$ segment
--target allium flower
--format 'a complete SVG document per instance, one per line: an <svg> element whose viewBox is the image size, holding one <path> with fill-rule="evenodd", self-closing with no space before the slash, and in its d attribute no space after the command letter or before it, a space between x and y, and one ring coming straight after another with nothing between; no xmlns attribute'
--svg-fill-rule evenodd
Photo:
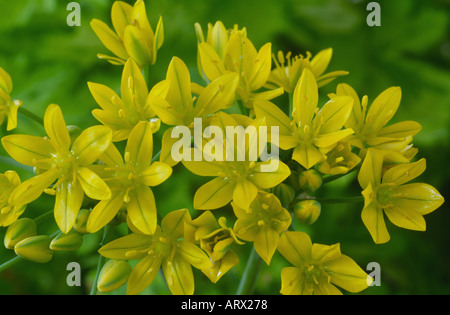
<svg viewBox="0 0 450 315"><path fill-rule="evenodd" d="M113 141L118 141L125 140L133 128L141 121L152 121L156 132L160 123L158 119L152 119L156 116L150 105L154 98L158 96L164 96L167 91L166 85L163 81L153 87L149 94L149 92L144 78L136 63L132 59L128 59L123 69L121 84L121 94L120 98L111 88L97 83L87 82L92 95L102 109L94 109L92 112L93 116L103 124L113 130Z"/></svg>
<svg viewBox="0 0 450 315"><path fill-rule="evenodd" d="M347 291L354 293L360 292L368 287L372 281L364 271L349 257L341 253L339 244L330 246L319 244L312 244L310 237L305 232L293 232L289 231L282 234L278 244L278 250L294 267L285 267L281 272L281 293L285 295L339 295L343 293L335 286L340 287Z"/></svg>
<svg viewBox="0 0 450 315"><path fill-rule="evenodd" d="M257 51L253 44L247 36L246 30L237 30L237 27L231 31L227 32L220 21L213 28L209 27L208 36L205 42L201 32L197 26L197 36L199 40L198 51L199 55L198 59L200 72L210 81L214 80L225 73L232 72L239 74L239 85L236 92L240 99L247 108L252 108L253 101L259 99L270 100L284 93L282 88L261 92L259 91L266 83L270 74L271 68L271 43L267 43Z"/></svg>
<svg viewBox="0 0 450 315"><path fill-rule="evenodd" d="M113 25L115 32L105 23L97 19L91 20L91 26L94 31L106 48L112 52L115 56L109 56L102 54L98 54L98 58L105 59L114 65L123 65L130 57L137 63L141 69L147 65L152 65L156 62L157 52L163 44L164 38L164 34L162 18L159 19L155 33L152 29L149 23L146 11L144 0L137 0L133 6L123 1L115 1L112 7L111 16Z"/></svg>
<svg viewBox="0 0 450 315"><path fill-rule="evenodd" d="M245 244L239 240L232 229L226 226L226 217L221 217L217 222L211 211L206 211L194 220L186 221L185 228L185 239L197 243L207 253L212 262L212 266L201 271L214 283L215 283L234 266L239 263L239 258L235 251L230 248L233 244L238 244L240 245Z"/></svg>
<svg viewBox="0 0 450 315"><path fill-rule="evenodd" d="M368 108L368 98L366 95L360 100L356 91L350 86L346 84L339 84L335 95L342 96L351 96L354 100L354 104L352 112L345 125L346 127L354 129L354 134L348 139L350 144L361 149L361 157L364 157L367 148L372 147L383 151L386 162L397 163L402 163L409 162L417 152L417 149L412 147L411 142L413 138L422 128L418 122L412 121L403 121L387 126L388 122L393 118L400 104L401 98L401 89L398 87L392 87L387 89L377 96Z"/></svg>
<svg viewBox="0 0 450 315"><path fill-rule="evenodd" d="M279 141L280 148L284 150L294 149L292 158L308 169L327 158L325 154L335 147L337 143L353 133L352 128L341 129L351 113L352 109L353 99L348 96L338 96L333 98L329 101L319 110L318 105L318 89L316 80L313 74L309 69L305 69L293 93L293 98L292 121L282 110L272 103L268 101L259 101L254 104L255 114L258 119L264 118L268 126L279 126L280 137Z"/></svg>
<svg viewBox="0 0 450 315"><path fill-rule="evenodd" d="M190 216L187 209L172 211L162 219L161 226L157 228L155 234L151 235L145 235L133 233L115 240L102 247L99 251L101 255L110 259L127 260L140 260L133 269L129 277L127 287L127 294L138 294L151 284L155 278L161 266L168 286L172 294L183 294L190 295L195 292L194 277L191 265L196 268L201 269L206 269L211 267L212 263L205 252L192 242L185 239L185 222L190 220Z"/></svg>
<svg viewBox="0 0 450 315"><path fill-rule="evenodd" d="M24 102L17 100L12 100L10 94L13 88L13 84L10 76L4 69L0 67L0 125L2 124L6 116L8 118L7 129L9 131L17 127L17 113L18 109Z"/></svg>
<svg viewBox="0 0 450 315"><path fill-rule="evenodd" d="M35 200L45 191L56 195L54 213L57 224L63 233L68 233L74 224L85 194L89 197L96 200L108 200L111 196L111 192L107 184L95 173L88 167L107 149L111 142L112 133L109 128L102 126L93 126L83 131L72 143L59 105L52 104L47 108L44 118L44 124L48 137L43 137L24 135L10 135L2 138L3 148L17 161L25 165L36 167L39 175L31 178L20 184L13 192L9 201L18 206L27 204ZM47 187L51 186L57 180L49 191Z"/></svg>
<svg viewBox="0 0 450 315"><path fill-rule="evenodd" d="M311 54L308 52L306 57L300 55L292 57L292 53L288 52L285 56L281 51L278 52L276 58L273 54L273 60L276 66L276 68L272 70L265 86L271 88L282 87L285 92L292 93L305 68L309 69L314 75L317 81L319 88L331 82L339 76L347 75L348 71L336 71L324 74L331 60L333 52L332 48L328 48L320 51L311 60Z"/></svg>
<svg viewBox="0 0 450 315"><path fill-rule="evenodd" d="M375 243L385 243L389 241L390 237L386 227L383 214L385 214L392 223L402 228L421 231L425 231L426 227L426 223L423 216L430 213L440 207L443 203L444 199L434 187L424 183L415 183L405 184L419 176L425 171L426 163L425 158L413 163L400 164L390 168L383 173L383 155L382 151L374 149L369 149L363 162L358 176L358 180L363 190L362 194L364 197L365 202L363 210L361 214L363 222L369 231Z"/></svg>
<svg viewBox="0 0 450 315"><path fill-rule="evenodd" d="M334 149L327 153L327 159L317 165L317 169L323 174L332 175L345 174L351 170L361 162L361 158L353 152L351 146L348 141L340 141Z"/></svg>
<svg viewBox="0 0 450 315"><path fill-rule="evenodd" d="M93 209L87 221L87 232L94 233L111 221L116 215L123 205L127 208L128 217L132 223L141 233L148 234L154 234L157 224L157 211L154 196L152 190L147 186L157 186L169 178L172 173L172 168L164 163L158 162L152 163L153 147L153 140L152 127L150 122L140 122L134 127L129 136L125 150L124 160L116 147L112 143L108 148L99 158L107 166L100 166L97 168L103 168L99 172L108 183L112 191L111 198L99 202Z"/></svg>
<svg viewBox="0 0 450 315"><path fill-rule="evenodd" d="M254 247L259 256L269 265L276 250L280 234L286 230L291 223L291 217L289 213L281 204L277 197L273 194L260 192L250 206L249 211L242 209L233 202L232 204L234 212L237 218L234 228L236 235L244 240L254 242Z"/></svg>

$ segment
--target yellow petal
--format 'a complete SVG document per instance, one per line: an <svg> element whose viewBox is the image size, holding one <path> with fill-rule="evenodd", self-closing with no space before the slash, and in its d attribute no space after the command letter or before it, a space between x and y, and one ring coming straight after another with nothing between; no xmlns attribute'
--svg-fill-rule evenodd
<svg viewBox="0 0 450 315"><path fill-rule="evenodd" d="M218 261L214 262L213 267L202 269L202 271L213 283L217 283L223 275L227 273L230 269L239 263L239 258L237 254L233 251L229 250L225 255L223 258Z"/></svg>
<svg viewBox="0 0 450 315"><path fill-rule="evenodd" d="M204 251L194 244L195 243L184 241L178 242L178 252L183 258L185 260L194 267L198 269L210 268L212 265L211 261Z"/></svg>
<svg viewBox="0 0 450 315"><path fill-rule="evenodd" d="M25 165L34 166L35 162L39 160L52 158L52 154L56 154L56 151L49 140L41 137L26 135L9 135L2 138L2 144L4 148L8 153L11 157L20 163Z"/></svg>
<svg viewBox="0 0 450 315"><path fill-rule="evenodd" d="M396 185L401 185L405 183L410 181L419 176L425 171L426 167L426 160L423 158L416 162L397 165L387 170L383 176L383 183L393 183Z"/></svg>
<svg viewBox="0 0 450 315"><path fill-rule="evenodd" d="M357 293L362 291L368 288L368 277L367 273L358 266L354 260L349 257L345 255L341 255L333 260L328 261L323 264L323 267L330 277L332 283L352 293Z"/></svg>
<svg viewBox="0 0 450 315"><path fill-rule="evenodd" d="M427 184L421 183L413 183L399 186L391 189L391 202L394 207L403 209L407 210L410 209L423 215L430 213L440 207L444 203L444 199L440 193L432 186Z"/></svg>
<svg viewBox="0 0 450 315"><path fill-rule="evenodd" d="M235 91L237 87L239 80L239 76L235 73L228 73L219 77L215 80L206 86L206 87L201 93L196 103L196 117L200 117L212 114L222 109L226 109L233 105L235 98Z"/></svg>
<svg viewBox="0 0 450 315"><path fill-rule="evenodd" d="M119 151L113 143L110 144L110 145L103 153L99 158L101 161L107 165L112 166L123 166L124 164L121 153Z"/></svg>
<svg viewBox="0 0 450 315"><path fill-rule="evenodd" d="M98 203L92 210L90 214L87 222L86 229L89 233L95 233L111 221L115 217L122 206L124 202L124 197L122 193L116 193L118 192L112 194L111 198L107 200L103 200Z"/></svg>
<svg viewBox="0 0 450 315"><path fill-rule="evenodd" d="M44 117L44 124L46 132L49 137L53 143L57 150L68 151L71 143L69 133L61 110L59 106L55 104L52 104L47 107Z"/></svg>
<svg viewBox="0 0 450 315"><path fill-rule="evenodd" d="M148 100L151 108L156 114L166 125L173 126L180 125L184 125L183 117L183 113L180 112L174 107L161 97L155 96Z"/></svg>
<svg viewBox="0 0 450 315"><path fill-rule="evenodd" d="M233 197L233 194L236 184L229 180L229 179L218 177L205 184L199 188L196 192L194 196L194 208L201 210L210 210L220 208L224 206L230 202Z"/></svg>
<svg viewBox="0 0 450 315"><path fill-rule="evenodd" d="M294 91L293 98L293 109L292 116L295 121L304 125L310 125L311 122L315 113L315 110L318 105L318 89L316 80L313 74L309 69L305 69L302 74Z"/></svg>
<svg viewBox="0 0 450 315"><path fill-rule="evenodd" d="M123 40L124 32L127 25L132 24L132 19L133 7L129 4L125 2L121 1L115 1L112 6L111 13L111 17L113 26L119 38Z"/></svg>
<svg viewBox="0 0 450 315"><path fill-rule="evenodd" d="M343 129L338 131L326 133L327 134L319 134L314 140L314 144L318 147L325 149L329 149L326 151L328 151L333 148L336 143L346 138L354 133L353 129L348 128L347 129Z"/></svg>
<svg viewBox="0 0 450 315"><path fill-rule="evenodd" d="M157 216L155 200L152 190L148 187L143 185L138 185L135 189L131 191L129 195L130 199L126 206L130 220L136 228L144 234L151 235L155 233L157 222Z"/></svg>
<svg viewBox="0 0 450 315"><path fill-rule="evenodd" d="M93 19L90 24L92 28L98 37L105 47L117 56L124 60L128 59L128 54L119 37L103 22L97 19Z"/></svg>
<svg viewBox="0 0 450 315"><path fill-rule="evenodd" d="M178 254L176 254L172 261L163 262L162 267L166 282L170 290L173 295L190 295L194 294L194 277L191 265Z"/></svg>
<svg viewBox="0 0 450 315"><path fill-rule="evenodd" d="M125 151L126 163L135 167L141 170L145 170L146 168L150 166L153 153L153 135L151 123L145 121L141 121L135 126L129 135Z"/></svg>
<svg viewBox="0 0 450 315"><path fill-rule="evenodd" d="M113 113L117 112L123 107L123 103L120 97L110 88L104 85L92 82L88 82L88 86L91 93L93 97L99 106L106 111Z"/></svg>
<svg viewBox="0 0 450 315"><path fill-rule="evenodd" d="M323 134L339 131L345 123L349 117L352 111L353 103L353 98L346 96L336 96L326 103L321 109L314 120L314 126L320 123L320 133Z"/></svg>
<svg viewBox="0 0 450 315"><path fill-rule="evenodd" d="M310 144L299 143L295 148L293 152L292 159L298 162L307 169L309 169L318 163L326 158L317 148Z"/></svg>
<svg viewBox="0 0 450 315"><path fill-rule="evenodd" d="M342 83L337 86L336 93L339 96L348 96L352 98L354 102L353 103L352 112L347 121L345 125L346 127L351 128L355 130L359 130L359 123L362 122L362 112L361 103L358 95L356 91L348 84Z"/></svg>
<svg viewBox="0 0 450 315"><path fill-rule="evenodd" d="M199 176L218 176L223 170L222 164L218 162L213 161L209 162L204 160L200 161L194 161L190 160L192 161L182 161L183 165L191 172Z"/></svg>
<svg viewBox="0 0 450 315"><path fill-rule="evenodd" d="M17 205L25 205L37 199L47 187L51 185L58 177L58 170L52 169L41 174L31 178L25 181L15 188L13 192L10 197L10 203Z"/></svg>
<svg viewBox="0 0 450 315"><path fill-rule="evenodd" d="M254 101L254 108L255 114L257 118L265 118L266 122L268 126L278 126L280 135L291 136L293 132L292 130L291 121L287 115L276 105L269 101L262 100Z"/></svg>
<svg viewBox="0 0 450 315"><path fill-rule="evenodd" d="M83 167L78 170L78 174L77 178L83 190L86 194L89 197L96 200L107 200L111 198L111 191L107 184L95 173L87 167Z"/></svg>
<svg viewBox="0 0 450 315"><path fill-rule="evenodd" d="M83 165L90 164L97 160L102 153L107 149L111 142L112 136L112 131L108 127L102 126L94 126L86 129L82 132L74 142L72 146L72 151L78 160L79 164Z"/></svg>
<svg viewBox="0 0 450 315"><path fill-rule="evenodd" d="M129 25L125 28L123 41L126 49L127 54L141 67L150 64L152 60L152 54L145 35L143 31L139 28L133 25Z"/></svg>
<svg viewBox="0 0 450 315"><path fill-rule="evenodd" d="M311 65L313 74L317 77L324 73L328 66L331 60L333 52L332 48L330 48L322 50L313 57L311 61Z"/></svg>
<svg viewBox="0 0 450 315"><path fill-rule="evenodd" d="M161 15L158 21L153 42L153 47L151 64L153 65L156 61L157 55L157 50L159 50L163 44L164 42L164 26L162 17Z"/></svg>
<svg viewBox="0 0 450 315"><path fill-rule="evenodd" d="M75 223L77 216L82 204L84 195L83 190L79 183L74 184L69 181L64 181L56 186L56 193L54 213L56 222L61 231L66 234L70 231Z"/></svg>
<svg viewBox="0 0 450 315"><path fill-rule="evenodd" d="M259 256L265 261L267 265L269 265L277 247L279 238L279 233L271 228L269 227L265 227L260 230L255 239L254 242L255 249Z"/></svg>
<svg viewBox="0 0 450 315"><path fill-rule="evenodd" d="M192 109L192 97L190 85L191 81L189 71L187 67L183 61L179 57L174 57L170 63L168 69L166 79L169 83L169 89L166 100L177 111L181 112Z"/></svg>
<svg viewBox="0 0 450 315"><path fill-rule="evenodd" d="M172 211L163 218L161 222L161 227L165 234L170 234L173 238L178 239L184 236L184 231L185 223L190 221L191 219L188 209L180 209L178 210Z"/></svg>
<svg viewBox="0 0 450 315"><path fill-rule="evenodd" d="M156 186L162 183L168 179L171 176L172 172L172 168L168 165L164 163L158 162L154 162L153 164L142 173L141 174L140 179L143 184L149 186Z"/></svg>
<svg viewBox="0 0 450 315"><path fill-rule="evenodd" d="M265 172L261 171L261 167L264 165L270 164L270 160L265 162L261 162L257 163L255 167L251 171L249 178L254 184L260 188L264 189L268 189L276 186L285 180L291 173L289 167L285 164L279 160L278 168L276 170L269 172Z"/></svg>
<svg viewBox="0 0 450 315"><path fill-rule="evenodd" d="M10 131L16 128L17 126L17 113L19 108L23 103L20 101L12 101L9 105L9 110L7 114L8 118L7 129L7 131Z"/></svg>
<svg viewBox="0 0 450 315"><path fill-rule="evenodd" d="M240 32L233 32L230 36L227 47L226 51L225 62L227 70L230 70L248 78L252 72L252 69L257 57L257 52L251 41L245 35Z"/></svg>
<svg viewBox="0 0 450 315"><path fill-rule="evenodd" d="M426 223L421 213L417 212L410 208L403 208L392 205L394 206L384 208L384 211L389 220L394 224L399 227L411 230L420 231L426 231Z"/></svg>
<svg viewBox="0 0 450 315"><path fill-rule="evenodd" d="M257 55L250 74L248 79L250 84L250 90L252 91L257 90L263 86L266 83L271 71L271 65L272 58L271 47L271 43L266 43L259 51Z"/></svg>
<svg viewBox="0 0 450 315"><path fill-rule="evenodd" d="M103 246L99 249L99 253L106 258L122 260L130 260L139 259L145 257L151 246L153 242L157 241L154 237L146 235L132 233L125 236L116 239Z"/></svg>
<svg viewBox="0 0 450 315"><path fill-rule="evenodd" d="M198 44L199 57L202 70L210 81L212 81L216 79L227 72L221 58L211 45L205 42Z"/></svg>
<svg viewBox="0 0 450 315"><path fill-rule="evenodd" d="M159 269L161 265L161 258L157 256L153 255L146 255L133 269L128 279L127 290L127 295L135 295L140 293L150 285L154 280L158 273Z"/></svg>
<svg viewBox="0 0 450 315"><path fill-rule="evenodd" d="M282 234L279 240L277 248L278 250L292 265L301 267L304 262L310 261L311 257L312 243L309 235L303 232L297 232L287 231Z"/></svg>
<svg viewBox="0 0 450 315"><path fill-rule="evenodd" d="M233 193L233 200L237 205L245 210L249 209L250 205L256 197L258 192L258 188L250 181L246 179L244 179L237 182Z"/></svg>
<svg viewBox="0 0 450 315"><path fill-rule="evenodd" d="M391 87L381 93L373 102L368 110L365 123L366 123L366 128L374 132L377 132L390 121L395 114L400 104L402 94L400 87Z"/></svg>
<svg viewBox="0 0 450 315"><path fill-rule="evenodd" d="M286 267L281 270L281 289L280 293L284 295L297 295L312 294L306 289L305 285L306 281L303 270L299 268L295 267Z"/></svg>
<svg viewBox="0 0 450 315"><path fill-rule="evenodd" d="M123 69L121 81L121 96L124 103L129 108L134 111L140 111L145 106L149 92L145 80L141 71L138 66L134 60L130 58L127 61Z"/></svg>
<svg viewBox="0 0 450 315"><path fill-rule="evenodd" d="M0 89L4 91L4 93L8 94L12 91L13 85L12 80L9 74L1 67L0 68Z"/></svg>
<svg viewBox="0 0 450 315"><path fill-rule="evenodd" d="M382 128L378 134L378 136L382 137L395 138L402 138L416 135L422 128L422 127L418 122L414 121L401 121L403 122L396 123L386 127Z"/></svg>
<svg viewBox="0 0 450 315"><path fill-rule="evenodd" d="M361 214L362 221L368 230L373 239L376 244L381 244L386 243L390 240L390 236L387 230L383 214L383 210L375 205L374 203L370 203L370 204L364 207Z"/></svg>
<svg viewBox="0 0 450 315"><path fill-rule="evenodd" d="M363 162L360 170L358 176L358 180L360 185L364 190L371 182L372 186L377 185L381 182L381 176L383 161L383 154L379 150L369 149Z"/></svg>

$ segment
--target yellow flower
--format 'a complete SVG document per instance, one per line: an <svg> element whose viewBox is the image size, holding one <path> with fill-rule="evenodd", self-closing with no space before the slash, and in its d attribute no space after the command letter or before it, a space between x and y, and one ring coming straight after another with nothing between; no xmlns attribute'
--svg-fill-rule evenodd
<svg viewBox="0 0 450 315"><path fill-rule="evenodd" d="M170 126L186 126L193 129L195 118L202 118L202 122L207 124L212 115L221 110L229 108L232 106L235 99L235 92L238 82L238 76L234 73L228 73L219 77L202 89L194 105L194 99L191 90L191 80L188 68L181 59L174 57L169 65L166 78L167 90L167 97L152 97L151 108L164 123ZM171 127L165 132L162 139L162 145L160 161L167 163L172 166L176 164L171 157L171 149L174 144L179 139L170 137L175 127Z"/></svg>
<svg viewBox="0 0 450 315"><path fill-rule="evenodd" d="M282 51L278 52L276 58L273 54L273 60L276 66L271 72L267 82L266 87L271 88L282 87L286 92L291 93L293 92L302 73L305 68L309 69L314 75L317 81L319 88L331 82L339 76L347 75L348 71L336 71L324 74L331 60L333 52L332 48L321 50L321 51L311 59L311 55L308 51L306 57L300 55L292 57L292 53L288 52L285 56Z"/></svg>
<svg viewBox="0 0 450 315"><path fill-rule="evenodd" d="M323 174L331 175L346 174L361 162L361 158L353 152L351 146L348 141L340 141L334 149L327 153L327 159L317 165L317 170Z"/></svg>
<svg viewBox="0 0 450 315"><path fill-rule="evenodd" d="M259 189L268 189L276 186L285 180L290 174L290 170L288 166L281 161L277 161L276 169L272 171L266 171L263 169L272 163L271 159L263 162L251 160L249 153L252 151L256 152L258 159L261 154L260 148L255 151L254 148L249 149L250 143L254 144L255 139L248 139L244 134L249 134L249 138L258 138L257 134L247 133L250 128L254 127L253 122L250 118L240 115L230 115L220 111L211 121L211 126L219 126L223 131L223 138L217 139L217 136L206 144L206 146L212 142L217 143L211 147L216 148L219 142L223 147L222 155L215 151L215 155L221 155L220 159L209 154L205 148L199 153L209 157L198 161L192 159L189 161L183 160L182 163L188 170L197 175L202 176L215 176L216 178L206 183L197 190L194 196L194 209L207 210L217 209L226 205L232 200L243 209L248 210L250 205L257 196ZM229 140L235 135L226 134L225 128L235 128L241 126L245 143L243 147L238 146L240 141ZM197 148L193 150L193 156L197 156L196 152L202 148ZM243 155L242 161L235 156ZM234 158L230 158L230 154L234 154ZM237 119L243 120L238 124ZM222 156L228 156L226 159Z"/></svg>
<svg viewBox="0 0 450 315"><path fill-rule="evenodd" d="M412 121L403 121L386 126L395 114L400 104L401 98L401 91L400 87L391 87L379 94L368 108L368 97L364 95L361 100L355 90L347 84L339 84L335 95L342 96L351 96L354 100L354 104L352 112L345 125L347 128L351 128L356 132L348 140L351 145L361 149L360 155L363 159L368 148L372 147L383 151L386 162L397 163L402 163L409 162L417 152L417 149L413 148L411 142L413 138L422 128L418 122Z"/></svg>
<svg viewBox="0 0 450 315"><path fill-rule="evenodd" d="M337 143L353 133L352 128L341 129L351 113L352 109L353 99L348 96L337 96L328 101L319 111L318 104L318 89L316 80L313 74L310 70L305 68L293 94L293 99L292 120L279 108L274 104L268 101L261 101L255 102L254 106L256 117L260 119L265 118L267 125L272 126L279 126L279 145L281 149L286 150L294 148L292 158L298 162L307 169L326 159L326 154L335 147Z"/></svg>
<svg viewBox="0 0 450 315"><path fill-rule="evenodd" d="M271 69L271 43L267 43L257 51L253 44L247 36L246 30L238 30L236 26L232 31L227 31L221 22L217 22L214 27L209 27L207 39L205 42L199 26L196 26L197 30L198 43L198 62L201 73L208 81L212 81L224 74L230 72L236 72L239 76L239 85L236 92L240 99L247 108L252 108L253 102L258 99L263 99L270 100L284 93L282 88L260 92L259 90L265 85L269 77Z"/></svg>
<svg viewBox="0 0 450 315"><path fill-rule="evenodd" d="M163 44L164 38L164 32L162 18L159 19L155 33L153 31L148 20L144 0L137 0L133 6L123 1L115 1L112 7L111 16L113 25L115 32L105 23L97 19L91 20L91 26L94 31L105 47L115 55L114 57L102 54L98 54L99 59L105 59L111 63L117 65L123 65L130 57L137 63L141 69L147 65L152 65L156 62L157 52Z"/></svg>
<svg viewBox="0 0 450 315"><path fill-rule="evenodd" d="M312 244L310 237L306 233L289 231L282 234L279 241L278 250L294 267L284 267L281 272L281 280L282 282L281 293L285 295L339 295L343 293L335 286L340 287L352 293L356 293L365 289L370 285L372 281L364 271L349 257L341 253L339 244L329 246L320 244Z"/></svg>
<svg viewBox="0 0 450 315"><path fill-rule="evenodd" d="M17 206L11 203L10 197L15 188L21 183L20 179L18 175L15 171L7 171L3 174L0 174L0 226L8 226L17 220L24 211L26 207L25 205L19 205Z"/></svg>
<svg viewBox="0 0 450 315"><path fill-rule="evenodd" d="M8 118L7 129L9 131L17 127L17 113L18 109L24 102L17 100L12 100L10 96L13 86L11 78L7 72L2 68L0 66L0 125L2 124L6 116Z"/></svg>
<svg viewBox="0 0 450 315"><path fill-rule="evenodd" d="M383 212L392 223L402 228L413 230L424 231L426 228L426 223L423 216L435 210L443 204L444 199L434 187L424 183L406 183L414 179L423 173L426 167L426 163L425 158L413 163L406 163L393 166L383 173L383 153L375 149L369 149L362 165L358 176L358 180L363 190L362 194L364 197L365 203L361 216L375 243L385 243L389 241L390 237L385 224Z"/></svg>
<svg viewBox="0 0 450 315"><path fill-rule="evenodd" d="M233 244L238 244L240 245L245 244L239 240L232 229L226 226L226 217L221 217L217 222L214 216L210 211L206 211L197 218L195 220L187 221L185 225L185 239L199 244L202 249L207 253L212 263L212 266L206 269L202 269L202 271L214 284L233 267L239 263L239 256L229 247Z"/></svg>
<svg viewBox="0 0 450 315"><path fill-rule="evenodd" d="M152 163L153 147L153 138L151 122L140 122L134 127L129 136L125 150L124 159L113 143L108 148L99 158L105 164L102 176L108 183L112 191L111 198L99 202L93 209L88 219L86 228L88 232L93 233L97 231L110 222L116 215L124 204L126 208L128 216L132 223L141 233L148 234L154 234L157 224L157 211L154 196L152 190L148 186L156 186L160 184L172 175L172 168L164 163L158 162Z"/></svg>
<svg viewBox="0 0 450 315"><path fill-rule="evenodd" d="M276 250L280 234L284 232L288 228L291 223L291 217L288 211L282 207L281 203L275 195L268 193L260 192L250 206L250 211L246 211L234 203L232 203L233 209L237 219L234 228L236 235L244 240L254 242L254 247L259 256L269 265Z"/></svg>
<svg viewBox="0 0 450 315"><path fill-rule="evenodd" d="M104 85L96 83L88 82L89 89L95 100L102 109L95 109L91 112L95 118L103 124L113 130L113 141L118 141L125 140L133 128L141 121L150 121L153 123L155 132L159 129L159 120L152 118L156 116L150 106L155 97L164 96L167 92L167 88L164 81L155 85L149 93L145 80L137 65L132 59L128 59L123 69L121 81L121 98L110 88Z"/></svg>
<svg viewBox="0 0 450 315"><path fill-rule="evenodd" d="M133 233L113 241L104 246L99 250L100 254L107 258L119 260L140 260L133 269L128 279L127 290L127 294L138 294L151 284L155 278L161 266L168 286L171 292L176 295L183 294L190 295L194 293L194 277L191 265L198 269L210 268L212 264L207 255L196 245L192 242L185 239L185 235L184 222L190 220L190 216L187 209L181 209L169 213L162 219L161 226L157 228L155 234L151 235L145 235Z"/></svg>
<svg viewBox="0 0 450 315"><path fill-rule="evenodd" d="M2 138L3 147L15 160L22 164L36 167L39 175L31 178L18 185L11 195L9 201L16 205L25 205L35 200L45 191L56 195L54 211L56 222L63 233L68 233L74 224L85 194L89 197L96 200L103 200L111 198L111 192L109 188L101 178L87 166L95 162L111 143L112 132L109 128L102 126L93 126L83 131L72 143L59 105L52 104L45 110L44 125L48 137L43 137L24 135L10 135ZM47 188L57 180L49 191Z"/></svg>

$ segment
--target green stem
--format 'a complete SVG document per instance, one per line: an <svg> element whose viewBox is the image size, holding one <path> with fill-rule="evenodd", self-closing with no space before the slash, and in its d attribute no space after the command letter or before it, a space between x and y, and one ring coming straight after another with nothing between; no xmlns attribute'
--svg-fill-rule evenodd
<svg viewBox="0 0 450 315"><path fill-rule="evenodd" d="M153 155L152 162L152 163L156 161L160 158L161 153L161 149L154 157Z"/></svg>
<svg viewBox="0 0 450 315"><path fill-rule="evenodd" d="M35 218L34 220L36 224L37 225L46 220L53 214L54 210L51 210Z"/></svg>
<svg viewBox="0 0 450 315"><path fill-rule="evenodd" d="M44 126L44 122L42 118L28 110L22 107L19 107L18 110L18 112L22 114L35 121L43 126Z"/></svg>
<svg viewBox="0 0 450 315"><path fill-rule="evenodd" d="M246 267L236 293L238 295L248 295L252 293L259 271L261 264L262 260L257 253L254 247L253 247L249 257L247 263Z"/></svg>
<svg viewBox="0 0 450 315"><path fill-rule="evenodd" d="M332 175L333 176L324 177L323 180L323 184L325 184L336 180L340 178L350 174L360 169L358 168L360 167L355 167L350 171L344 174Z"/></svg>
<svg viewBox="0 0 450 315"><path fill-rule="evenodd" d="M288 92L289 98L289 118L292 120L293 103L293 92L289 93Z"/></svg>
<svg viewBox="0 0 450 315"><path fill-rule="evenodd" d="M19 261L21 261L23 257L17 256L13 258L0 265L0 272L2 272Z"/></svg>
<svg viewBox="0 0 450 315"><path fill-rule="evenodd" d="M352 203L357 203L365 201L363 196L352 196L354 197L336 198L318 198L312 199L321 203L326 204L333 204Z"/></svg>
<svg viewBox="0 0 450 315"><path fill-rule="evenodd" d="M90 295L96 295L98 291L97 285L98 283L100 272L103 266L105 261L105 257L99 254L99 256L96 273L93 285L91 289ZM103 236L99 246L102 247L106 241L109 232L110 226L108 226L108 225L104 227Z"/></svg>

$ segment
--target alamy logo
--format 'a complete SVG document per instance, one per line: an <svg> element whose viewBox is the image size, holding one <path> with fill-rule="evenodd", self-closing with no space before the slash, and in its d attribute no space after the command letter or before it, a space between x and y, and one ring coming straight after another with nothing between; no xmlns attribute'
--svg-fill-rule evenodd
<svg viewBox="0 0 450 315"><path fill-rule="evenodd" d="M268 163L261 165L261 172L273 172L277 170L279 165L279 126L274 126L270 127L270 139L269 136L267 126L249 126L245 128L242 126L225 126L225 135L222 127L211 125L203 129L202 118L194 118L194 135L191 134L191 129L185 126L178 126L172 130L171 137L175 139L180 139L171 147L171 156L174 161L219 161L240 161L255 162L259 159L263 162L271 161ZM269 154L267 144L269 138L272 146ZM191 147L192 137L194 141L194 149L192 154Z"/></svg>
<svg viewBox="0 0 450 315"><path fill-rule="evenodd" d="M79 3L77 2L71 2L66 6L67 11L71 11L68 15L66 21L67 21L67 25L71 27L76 26L81 26L81 7Z"/></svg>

